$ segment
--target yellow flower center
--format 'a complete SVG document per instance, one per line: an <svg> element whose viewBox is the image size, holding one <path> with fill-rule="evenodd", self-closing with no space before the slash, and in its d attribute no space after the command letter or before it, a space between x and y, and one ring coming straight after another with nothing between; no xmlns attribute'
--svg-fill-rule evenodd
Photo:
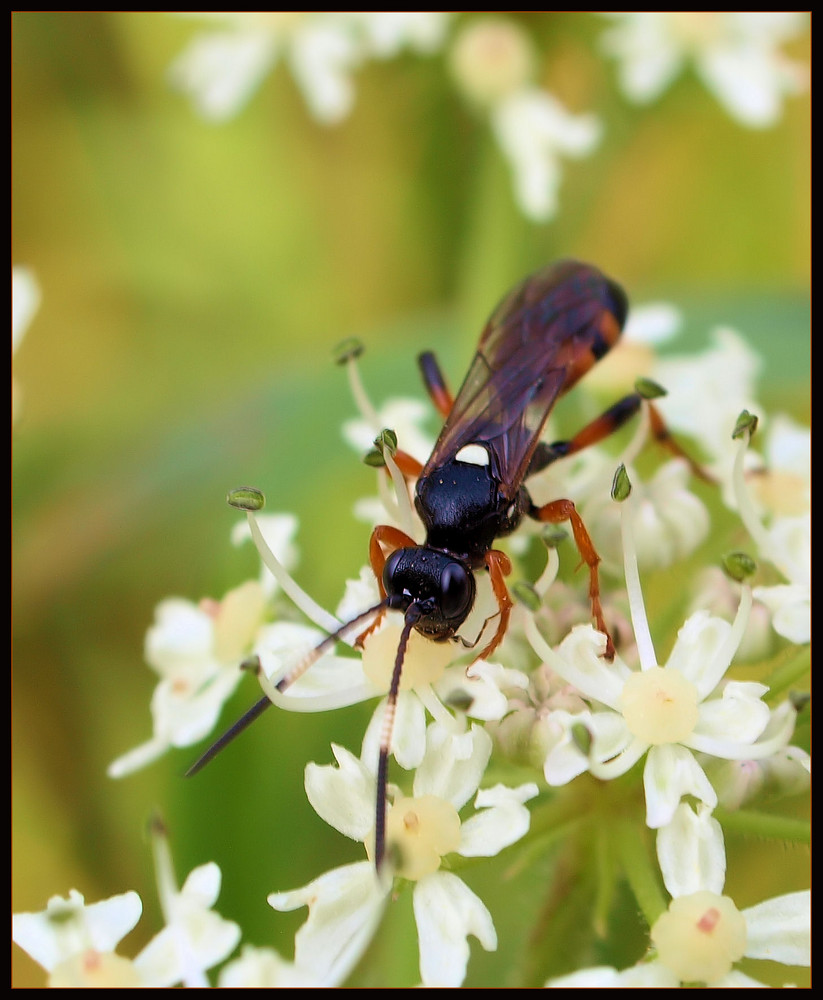
<svg viewBox="0 0 823 1000"><path fill-rule="evenodd" d="M221 663L234 663L242 660L251 646L254 636L262 622L265 606L265 597L261 584L256 581L249 581L227 593L220 602L214 620L214 650L217 660Z"/></svg>
<svg viewBox="0 0 823 1000"><path fill-rule="evenodd" d="M441 857L457 849L460 841L460 822L457 811L451 803L436 796L427 795L419 797L403 797L396 799L388 811L386 827L387 854L395 860L395 875L411 880L417 880L437 870L440 866Z"/></svg>
<svg viewBox="0 0 823 1000"><path fill-rule="evenodd" d="M438 681L456 652L451 643L431 641L416 631L411 632L403 663L399 690L408 690ZM365 674L378 689L385 691L389 689L402 627L391 623L365 640L362 663Z"/></svg>
<svg viewBox="0 0 823 1000"><path fill-rule="evenodd" d="M726 975L744 954L747 934L744 919L730 898L704 890L672 900L668 910L656 922L651 931L651 939L657 948L659 960L683 982L713 983Z"/></svg>
<svg viewBox="0 0 823 1000"><path fill-rule="evenodd" d="M701 12L673 12L668 15L673 34L684 46L695 51L699 51L715 42L722 36L723 26L722 21L717 12L705 11Z"/></svg>
<svg viewBox="0 0 823 1000"><path fill-rule="evenodd" d="M631 733L652 745L659 745L680 742L691 733L698 719L698 693L693 683L676 670L656 667L632 674L624 686L621 699L622 713Z"/></svg>

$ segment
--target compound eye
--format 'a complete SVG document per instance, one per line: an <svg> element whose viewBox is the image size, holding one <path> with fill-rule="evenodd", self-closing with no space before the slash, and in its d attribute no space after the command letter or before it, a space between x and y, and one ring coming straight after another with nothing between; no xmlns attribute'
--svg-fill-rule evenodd
<svg viewBox="0 0 823 1000"><path fill-rule="evenodd" d="M473 579L467 569L461 564L457 562L450 562L443 570L440 580L440 595L439 599L440 607L443 617L448 620L464 619L470 610L473 601L474 591Z"/></svg>
<svg viewBox="0 0 823 1000"><path fill-rule="evenodd" d="M391 554L386 561L383 571L383 583L386 593L390 595L399 592L396 584L394 578L398 565L403 557L403 549L398 549Z"/></svg>

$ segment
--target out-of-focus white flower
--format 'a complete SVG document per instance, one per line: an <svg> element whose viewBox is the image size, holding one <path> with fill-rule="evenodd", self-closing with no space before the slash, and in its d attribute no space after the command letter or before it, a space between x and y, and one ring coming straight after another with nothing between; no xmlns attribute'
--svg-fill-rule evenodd
<svg viewBox="0 0 823 1000"><path fill-rule="evenodd" d="M478 726L456 735L433 722L426 732L424 757L414 777L412 795L406 796L393 787L386 822L386 865L396 865L392 874L415 882L413 904L418 931L422 985L430 986L459 986L464 980L469 954L467 936L474 935L486 950L494 950L497 940L490 913L476 895L456 876L440 869L441 857L452 852L468 856L493 856L528 832L529 814L524 803L538 793L534 784L512 789L501 785L477 791L491 753L491 737ZM392 887L384 871L379 877L371 862L363 862L328 872L303 889L270 895L269 903L279 911L309 905L309 918L295 939L295 965L312 971L327 985L341 982L366 949ZM320 816L346 836L363 842L373 852L376 784L376 759L366 742L360 759L340 747L332 746L338 766L306 766L306 794ZM461 822L458 813L475 793L475 814Z"/></svg>
<svg viewBox="0 0 823 1000"><path fill-rule="evenodd" d="M39 285L32 270L23 266L15 266L12 270L12 353L16 352L34 316L39 308L42 296Z"/></svg>
<svg viewBox="0 0 823 1000"><path fill-rule="evenodd" d="M670 430L694 438L707 457L703 463L707 471L720 483L724 501L733 507L732 472L736 448L732 434L741 411L760 412L755 396L755 383L764 363L737 332L725 327L718 327L712 331L712 345L700 353L659 358L647 374L667 390L667 395L655 401Z"/></svg>
<svg viewBox="0 0 823 1000"><path fill-rule="evenodd" d="M680 459L673 459L660 467L646 483L631 475L634 490L638 563L642 569L661 569L686 557L702 543L709 531L710 520L706 505L687 487L692 474L687 463ZM594 492L580 511L590 532L597 541L598 552L614 572L622 563L620 541L620 508L610 497L608 488L604 483L604 489Z"/></svg>
<svg viewBox="0 0 823 1000"><path fill-rule="evenodd" d="M243 676L239 664L253 652L255 638L263 622L265 599L259 582L250 581L227 593L220 602L202 602L198 605L180 598L169 598L158 606L154 625L146 634L145 659L161 678L152 697L153 737L117 759L107 768L109 776L119 778L148 764L171 748L192 745L207 735L216 723L223 705L233 692Z"/></svg>
<svg viewBox="0 0 823 1000"><path fill-rule="evenodd" d="M192 870L179 890L176 885L166 838L155 838L155 860L159 893L165 926L148 944L135 959L135 966L146 984L159 987L168 987L180 983L188 987L209 987L205 972L228 957L240 941L241 931L238 925L221 917L213 908L220 891L221 871L215 863L207 863Z"/></svg>
<svg viewBox="0 0 823 1000"><path fill-rule="evenodd" d="M534 221L543 221L552 217L557 211L562 157L581 158L592 152L600 140L601 128L596 118L588 114L577 115L567 111L554 96L537 88L529 88L520 91L501 101L492 111L492 127L498 142L515 174L515 193L519 206L526 216Z"/></svg>
<svg viewBox="0 0 823 1000"><path fill-rule="evenodd" d="M368 58L391 58L406 46L424 54L435 50L442 40L449 17L445 12L205 12L185 16L203 18L218 28L198 35L170 67L171 83L191 97L201 115L220 122L238 113L281 57L287 62L312 114L323 124L336 124L348 115L354 104L353 74Z"/></svg>
<svg viewBox="0 0 823 1000"><path fill-rule="evenodd" d="M205 599L197 604L182 598L168 598L156 608L154 625L146 632L145 661L161 677L150 702L154 730L151 739L117 758L108 768L109 776L119 778L145 766L173 747L191 746L212 732L223 706L244 676L240 665L251 656L265 654L268 650L271 626L264 624L267 602L280 584L264 567L260 581L249 581L230 591L220 600ZM277 552L283 564L291 565L297 558L293 540L298 521L291 515L262 515L257 523L272 552ZM235 543L250 535L245 521L232 532Z"/></svg>
<svg viewBox="0 0 823 1000"><path fill-rule="evenodd" d="M297 969L293 962L285 960L273 949L247 945L243 947L239 958L233 960L220 970L218 986L222 988L311 988L323 985L311 974Z"/></svg>
<svg viewBox="0 0 823 1000"><path fill-rule="evenodd" d="M145 985L131 960L114 953L121 939L135 927L142 915L142 903L138 894L132 891L86 906L83 895L72 888L67 898L52 896L43 912L14 914L12 920L12 939L49 973L48 986L82 986L121 987Z"/></svg>
<svg viewBox="0 0 823 1000"><path fill-rule="evenodd" d="M28 268L16 265L12 270L12 355L15 354L33 318L40 306L41 294L39 285L32 271ZM20 393L13 379L12 386L12 417L14 422L18 416Z"/></svg>
<svg viewBox="0 0 823 1000"><path fill-rule="evenodd" d="M239 926L220 917L212 908L220 889L221 871L213 862L194 869L179 892L175 884L165 832L158 826L152 831L161 907L166 925L133 960L117 955L114 949L139 921L143 905L136 892L128 892L88 906L80 893L72 889L67 898L51 897L44 912L14 914L12 932L13 940L49 973L49 987L167 987L179 984L191 987L209 986L204 972L222 961L235 949L240 937Z"/></svg>
<svg viewBox="0 0 823 1000"><path fill-rule="evenodd" d="M797 94L807 89L809 68L790 59L780 49L784 43L801 35L807 30L807 12L703 12L612 12L605 14L614 24L602 37L603 49L618 61L620 86L630 100L645 104L659 96L690 62L703 82L730 115L744 125L756 128L769 127L779 119L784 97Z"/></svg>
<svg viewBox="0 0 823 1000"><path fill-rule="evenodd" d="M557 193L561 180L561 157L581 158L592 152L600 138L601 126L594 116L569 112L554 96L534 85L536 55L527 35L511 21L496 17L471 20L456 37L450 53L452 73L459 90L472 105L488 115L493 133L514 174L515 198L522 212L533 221L546 221L557 211Z"/></svg>
<svg viewBox="0 0 823 1000"><path fill-rule="evenodd" d="M754 596L772 612L772 625L776 632L795 643L802 644L810 642L811 620L810 594L811 560L811 515L808 503L810 496L810 459L807 436L794 433L783 435L791 442L797 443L799 438L805 439L806 445L787 449L794 457L794 471L783 483L774 502L793 505L806 511L795 515L775 516L767 525L762 522L759 510L754 501L745 469L750 432L746 430L735 443L736 450L733 483L737 509L761 556L771 562L787 580L786 584L755 587Z"/></svg>

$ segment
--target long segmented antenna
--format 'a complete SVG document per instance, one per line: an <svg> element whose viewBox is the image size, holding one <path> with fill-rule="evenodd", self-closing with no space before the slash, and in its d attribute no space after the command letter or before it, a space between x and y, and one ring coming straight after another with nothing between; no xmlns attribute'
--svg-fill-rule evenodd
<svg viewBox="0 0 823 1000"><path fill-rule="evenodd" d="M424 602L414 602L406 611L404 624L398 644L395 662L382 723L377 774L375 833L375 868L379 874L385 854L385 848L388 766L396 708L403 663L411 631L424 612Z"/></svg>
<svg viewBox="0 0 823 1000"><path fill-rule="evenodd" d="M291 670L277 681L274 687L282 694L295 682L337 642L349 629L362 624L364 620L385 610L389 605L389 601L385 599L344 624L334 632L327 636ZM186 770L185 776L190 777L196 774L261 715L273 703L267 695L261 698L249 709Z"/></svg>

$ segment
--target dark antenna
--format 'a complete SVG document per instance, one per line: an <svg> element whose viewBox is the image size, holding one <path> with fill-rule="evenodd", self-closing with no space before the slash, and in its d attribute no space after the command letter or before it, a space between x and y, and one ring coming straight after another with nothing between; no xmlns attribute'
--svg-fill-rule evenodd
<svg viewBox="0 0 823 1000"><path fill-rule="evenodd" d="M361 623L366 619L383 611L390 605L388 599L384 599L376 605L358 615L327 636L302 660L276 683L275 687L280 693L284 692L296 681L351 628ZM268 696L263 696L249 709L185 771L186 778L195 775L221 751L258 718L272 703Z"/></svg>

